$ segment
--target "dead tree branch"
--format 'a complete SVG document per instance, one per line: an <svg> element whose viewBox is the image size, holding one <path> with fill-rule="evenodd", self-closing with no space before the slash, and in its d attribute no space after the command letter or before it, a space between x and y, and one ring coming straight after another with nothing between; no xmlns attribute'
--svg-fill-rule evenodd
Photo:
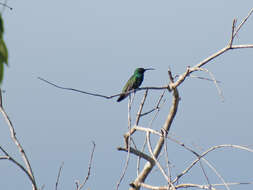
<svg viewBox="0 0 253 190"><path fill-rule="evenodd" d="M111 99L126 93L119 93L114 95L108 96L102 94L94 93L89 92L80 90L77 89L64 87L60 86L48 81L49 80L44 79L40 77L38 77L38 79L55 87L61 89L66 90L73 91L81 93L88 95L99 97L107 99ZM161 87L143 87L129 91L130 92L125 92L128 93L132 93L136 91L147 90L159 90L166 89L169 87L167 86L163 86Z"/></svg>
<svg viewBox="0 0 253 190"><path fill-rule="evenodd" d="M3 107L2 95L1 88L0 90L0 111L2 114L6 122L9 127L11 135L12 141L14 142L18 149L21 155L26 166L26 169L21 167L21 164L17 164L19 163L14 161L16 160L12 159L8 159L10 160L22 169L28 176L32 183L33 189L36 190L38 189L32 169L28 158L21 144L17 138L16 135L16 133L11 121L8 116ZM2 150L5 154L7 157L6 153L8 152L4 152L3 149Z"/></svg>
<svg viewBox="0 0 253 190"><path fill-rule="evenodd" d="M84 186L88 180L90 176L91 172L91 168L93 159L93 157L96 145L94 141L92 141L93 146L92 151L90 155L90 158L88 166L88 171L87 175L82 183L80 185L80 182L78 181L75 182L76 186L76 190L81 190Z"/></svg>
<svg viewBox="0 0 253 190"><path fill-rule="evenodd" d="M61 165L60 165L58 173L56 182L55 186L55 190L59 189L58 188L59 181L61 173L63 168L64 163L63 161Z"/></svg>
<svg viewBox="0 0 253 190"><path fill-rule="evenodd" d="M0 145L0 149L5 155L6 156L1 156L0 159L3 160L5 160L3 159L9 160L19 167L28 177L33 183L33 180L30 175L26 168L17 161L11 156L6 152L8 151L5 151Z"/></svg>
<svg viewBox="0 0 253 190"><path fill-rule="evenodd" d="M152 190L172 190L184 188L184 189L187 188L194 188L192 187L196 188L208 190L214 190L218 190L214 187L220 187L225 185L223 184L211 184L212 188L210 189L210 186L208 185L204 185L189 183L181 184L177 185L173 188L166 186L153 186L148 184L142 183L138 185L142 186L141 187ZM253 183L243 183L235 182L231 182L226 184L229 186L238 185L246 185L253 184Z"/></svg>
<svg viewBox="0 0 253 190"><path fill-rule="evenodd" d="M172 105L169 112L168 116L163 126L163 129L168 132L171 126L173 120L176 114L179 102L179 95L176 87L173 90L173 94ZM131 190L137 190L140 188L139 184L144 182L146 178L153 168L155 166L149 162L147 162L144 167L143 169L137 177L134 182L131 183ZM157 158L161 151L164 144L164 136L160 137L157 143L153 152L153 156L156 158ZM173 79L170 70L168 72L171 82L173 83Z"/></svg>
<svg viewBox="0 0 253 190"><path fill-rule="evenodd" d="M253 149L248 148L243 146L237 145L223 144L225 145L220 145L214 146L209 149L200 155L196 153L193 154L197 154L198 158L194 161L183 171L172 181L173 185L175 183L192 168L198 161L209 153L217 149L224 148L226 147L239 149L248 151L253 153Z"/></svg>

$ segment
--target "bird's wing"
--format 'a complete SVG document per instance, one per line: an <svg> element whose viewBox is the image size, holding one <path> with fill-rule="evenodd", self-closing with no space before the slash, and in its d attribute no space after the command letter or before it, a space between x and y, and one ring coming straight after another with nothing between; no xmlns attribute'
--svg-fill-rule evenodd
<svg viewBox="0 0 253 190"><path fill-rule="evenodd" d="M129 91L133 89L134 84L135 80L134 81L134 76L131 76L129 80L127 82L122 91L123 93L124 91L124 93Z"/></svg>

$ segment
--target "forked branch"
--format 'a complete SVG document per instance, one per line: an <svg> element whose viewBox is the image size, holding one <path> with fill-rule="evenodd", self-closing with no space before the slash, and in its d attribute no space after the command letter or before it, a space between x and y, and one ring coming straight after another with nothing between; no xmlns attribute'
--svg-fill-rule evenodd
<svg viewBox="0 0 253 190"><path fill-rule="evenodd" d="M28 176L32 183L33 188L34 190L38 190L33 172L28 158L21 144L17 138L16 135L16 133L11 121L8 116L3 107L2 95L1 88L0 90L0 111L2 114L6 122L9 127L9 128L11 135L12 141L14 142L18 149L21 155L26 166L26 168L20 166L22 166L22 165L15 161L13 158L9 157L9 161L10 160L23 170ZM4 155L8 156L6 151L5 153L3 149L1 150L6 154Z"/></svg>
<svg viewBox="0 0 253 190"><path fill-rule="evenodd" d="M253 44L247 45L233 45L234 38L235 38L241 28L252 13L253 9L252 8L250 12L247 16L241 23L237 29L236 26L236 21L235 19L233 20L231 36L227 45L219 51L208 57L196 65L192 67L187 67L186 71L180 75L179 76L175 82L174 83L174 79L170 70L168 71L170 82L167 89L171 91L172 91L173 97L172 101L172 105L169 113L162 129L168 133L170 129L172 123L177 112L179 101L180 100L179 95L177 88L178 86L182 84L187 77L192 73L196 71L202 70L202 67L214 59L228 51L232 49L249 48L253 48ZM130 185L130 190L139 190L142 185L145 181L146 178L152 170L154 166L154 165L149 162L147 162L144 166L142 171L141 171L137 177ZM163 136L159 138L159 139L152 154L151 153L152 157L156 162L156 159L159 155L164 145L164 138ZM203 155L200 155L197 160L187 169L172 182L173 183L176 181L183 175L195 164L200 160ZM171 186L166 186L167 189L171 188ZM131 132L135 132L136 128L131 131Z"/></svg>

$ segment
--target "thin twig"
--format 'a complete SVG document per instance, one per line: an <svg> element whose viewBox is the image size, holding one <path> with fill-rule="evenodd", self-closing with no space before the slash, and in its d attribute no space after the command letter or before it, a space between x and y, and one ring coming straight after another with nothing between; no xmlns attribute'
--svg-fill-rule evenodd
<svg viewBox="0 0 253 190"><path fill-rule="evenodd" d="M165 131L163 131L163 134L165 139L165 143L164 147L165 155L164 153L165 157L167 170L167 175L169 178L171 183L171 174L170 170L169 159L167 147L167 132Z"/></svg>
<svg viewBox="0 0 253 190"><path fill-rule="evenodd" d="M223 144L225 145L220 145L214 146L209 149L200 155L198 153L194 152L193 153L199 157L188 166L190 167L188 167L175 178L172 183L175 183L176 182L192 168L201 158L205 156L209 153L217 149L224 148L226 147L239 149L248 151L253 153L253 149L249 149L249 148L243 146L235 145ZM185 147L184 143L183 146ZM191 149L190 151L192 151ZM189 148L188 149L189 151Z"/></svg>
<svg viewBox="0 0 253 190"><path fill-rule="evenodd" d="M146 100L148 93L148 89L147 89L144 94L143 98L139 107L139 109L137 113L135 125L138 125L141 117L142 116L142 112L144 104ZM139 174L140 160L140 158L142 157L138 156L137 160L137 164L136 168L137 167L136 171L137 173L137 177Z"/></svg>
<svg viewBox="0 0 253 190"><path fill-rule="evenodd" d="M197 188L204 189L208 189L208 185L191 184L190 183L188 184L181 184L176 186L177 189L182 188L199 187ZM237 182L230 182L232 183L227 183L228 186L237 185L249 185L253 184L252 182L247 182L243 183ZM224 184L212 184L211 183L212 187L224 186Z"/></svg>
<svg viewBox="0 0 253 190"><path fill-rule="evenodd" d="M242 27L246 22L253 12L253 7L248 14L243 20L237 28L234 33L233 38L236 36Z"/></svg>
<svg viewBox="0 0 253 190"><path fill-rule="evenodd" d="M149 151L153 159L154 159L157 166L158 167L165 178L166 180L166 182L170 183L170 178L168 177L158 161L153 153L153 152L150 141L150 133L148 132L147 131L146 136L148 148Z"/></svg>
<svg viewBox="0 0 253 190"><path fill-rule="evenodd" d="M148 125L148 129L149 128L151 127L153 122L157 116L160 110L160 109L164 104L165 100L164 100L162 105L160 105L162 99L164 95L166 90L165 89L159 98L155 108L153 109L154 111L157 110L157 111L153 117L152 118ZM138 157L137 162L137 177L139 174L140 158L141 157ZM144 142L142 146L142 152L144 151L146 144L146 139L145 137ZM150 114L146 112L147 113L143 113L142 116L147 115L145 114Z"/></svg>
<svg viewBox="0 0 253 190"><path fill-rule="evenodd" d="M193 78L202 79L200 80L205 80L209 81L214 82L214 80L209 78L197 76L190 74L189 77ZM217 83L221 83L221 81L216 80Z"/></svg>
<svg viewBox="0 0 253 190"><path fill-rule="evenodd" d="M0 150L7 156L2 156L2 159L7 159L9 160L19 167L28 177L32 183L34 183L33 179L30 175L26 168L23 166L11 156L6 152L8 151L5 151L0 145Z"/></svg>
<svg viewBox="0 0 253 190"><path fill-rule="evenodd" d="M164 90L162 94L161 93L161 97L160 95L157 103L155 107L149 111L146 112L141 114L141 116L144 116L148 114L154 112L152 111L158 110L159 113L160 105L160 104L166 90Z"/></svg>
<svg viewBox="0 0 253 190"><path fill-rule="evenodd" d="M57 178L55 186L55 190L59 189L58 188L59 181L61 173L64 163L63 161L59 168L57 176Z"/></svg>
<svg viewBox="0 0 253 190"><path fill-rule="evenodd" d="M127 152L128 152L127 155L124 168L123 169L122 173L119 180L116 185L116 190L118 190L121 183L126 173L126 171L128 167L130 156L131 140L131 106L133 102L135 96L135 92L134 92L132 97L131 99L131 94L129 94L128 109L128 130L130 135L129 136L126 141L126 139L125 138L125 143L128 143L126 144Z"/></svg>
<svg viewBox="0 0 253 190"><path fill-rule="evenodd" d="M230 48L232 46L233 42L235 35L234 37L234 32L236 25L236 19L233 19L232 27L231 36L229 44Z"/></svg>
<svg viewBox="0 0 253 190"><path fill-rule="evenodd" d="M209 166L207 167L211 168L214 172L217 177L218 175L218 177L221 181L227 190L230 190L229 185L228 187L227 183L221 175L213 165L204 158L201 159Z"/></svg>
<svg viewBox="0 0 253 190"><path fill-rule="evenodd" d="M4 3L0 2L0 6L1 4L3 6L1 12L2 16L6 7L7 8L11 10L13 10L13 8L7 5L7 1L9 0L5 0L5 2Z"/></svg>
<svg viewBox="0 0 253 190"><path fill-rule="evenodd" d="M227 190L229 190L229 188L223 177L219 173L214 167L213 165L212 167L212 164L208 162L205 158L204 158L200 156L203 156L199 154L195 151L184 144L185 143L180 142L177 140L173 138L168 136L168 140L169 139L177 144L178 144L184 148L192 153L199 158L201 157L202 160L210 167L222 182L224 186L225 186ZM238 148L244 149L245 148L249 151L253 151L253 149L247 149L248 148L247 147L243 147L236 145L232 145ZM174 179L172 183L175 183L176 182Z"/></svg>
<svg viewBox="0 0 253 190"><path fill-rule="evenodd" d="M38 79L51 85L55 87L60 89L73 91L81 93L88 95L99 97L107 99L111 99L115 97L119 96L123 94L130 93L137 91L145 90L149 89L154 90L161 90L169 88L167 86L159 87L145 87L134 89L130 91L123 93L119 93L114 95L108 96L96 93L93 93L80 90L77 89L64 87L60 86L48 81L49 80L44 79L40 77L38 77Z"/></svg>
<svg viewBox="0 0 253 190"><path fill-rule="evenodd" d="M140 151L131 147L130 146L130 150L129 152L133 154L146 160L147 161L148 161L153 164L154 164L155 160L154 162L153 158L148 155L144 153L142 152L144 151ZM117 150L122 151L128 152L128 149L127 148L119 147L118 146Z"/></svg>
<svg viewBox="0 0 253 190"><path fill-rule="evenodd" d="M125 175L128 165L130 157L130 151L131 147L129 145L127 148L127 155L124 167L121 175L119 180L116 185L116 190L118 190L121 183ZM122 149L117 149L120 150L124 150ZM130 142L130 137L129 140Z"/></svg>
<svg viewBox="0 0 253 190"><path fill-rule="evenodd" d="M145 92L142 100L138 111L137 114L135 125L138 125L140 120L141 116L143 116L142 112L144 104L146 100L146 98L148 94L148 88Z"/></svg>
<svg viewBox="0 0 253 190"><path fill-rule="evenodd" d="M198 68L202 67L209 62L219 56L232 49L250 48L253 48L253 44L235 45L231 44L231 40L233 43L233 39L238 33L241 28L245 23L252 13L253 12L253 8L252 8L249 13L234 32L232 31L234 34L230 39L228 45L210 56L205 59L196 65L190 68L187 68L186 72L185 72L179 76L177 81L174 83L170 85L170 89L174 88L180 85L185 79L188 76L193 72L197 70L195 69ZM232 25L232 30L234 30L234 28ZM233 21L233 25L235 24Z"/></svg>
<svg viewBox="0 0 253 190"><path fill-rule="evenodd" d="M222 101L223 102L224 102L224 98L222 90L219 86L217 81L212 73L213 72L211 72L208 70L204 68L196 68L196 70L198 70L203 71L208 73L212 79L215 85L219 95L221 97Z"/></svg>
<svg viewBox="0 0 253 190"><path fill-rule="evenodd" d="M79 182L76 182L77 190L81 190L84 186L88 180L90 176L91 172L91 169L93 158L94 153L96 144L94 143L96 142L92 141L93 146L92 151L91 153L89 162L88 167L88 171L87 175L84 180L83 183L79 184Z"/></svg>
<svg viewBox="0 0 253 190"><path fill-rule="evenodd" d="M156 112L150 121L148 125L149 128L151 128L153 123L155 120L156 119L157 119L159 113L162 107L165 105L166 99L165 99L162 101L163 98L165 93L167 90L164 90L158 100L158 102L156 106L157 107Z"/></svg>
<svg viewBox="0 0 253 190"><path fill-rule="evenodd" d="M209 185L204 185L188 183L184 183L186 184L180 184L175 186L172 190L183 188L195 188L204 189L208 190L209 189ZM156 190L171 190L171 188L167 186L153 186L148 184L142 183L140 183L139 186L140 186L147 189ZM226 184L230 186L235 185L249 185L253 184L253 183L249 182L243 183L231 182L233 183L228 183ZM224 184L212 184L211 183L212 187L215 187L224 186ZM212 190L216 190L213 188L212 188Z"/></svg>
<svg viewBox="0 0 253 190"><path fill-rule="evenodd" d="M201 160L199 161L200 167L203 173L205 178L207 181L209 188L209 190L213 189L212 188L211 184L205 170L202 164Z"/></svg>
<svg viewBox="0 0 253 190"><path fill-rule="evenodd" d="M129 95L128 108L128 130L131 131L131 110L135 95L135 91L133 94L133 95L132 97L130 93Z"/></svg>

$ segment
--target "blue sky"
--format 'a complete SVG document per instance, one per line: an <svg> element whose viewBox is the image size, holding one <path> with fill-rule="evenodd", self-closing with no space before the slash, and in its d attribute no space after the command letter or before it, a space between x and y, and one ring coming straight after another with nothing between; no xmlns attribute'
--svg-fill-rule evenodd
<svg viewBox="0 0 253 190"><path fill-rule="evenodd" d="M88 1L58 1L24 1L12 0L7 3L13 7L13 11L5 10L3 17L5 22L5 40L10 54L9 61L10 67L6 68L3 86L5 108L11 119L21 142L30 159L39 186L45 185L45 190L54 188L59 166L64 161L59 189L75 189L75 179L85 179L92 145L91 141L95 141L96 147L90 179L86 185L86 189L114 189L124 166L126 153L116 151L116 147L123 145L123 135L127 130L127 100L117 104L116 99L108 100L58 89L39 81L37 77L43 77L60 85L103 94L111 95L119 92L136 67L152 67L157 70L146 72L143 86L161 86L168 83L167 68L171 67L173 74L182 74L188 65L193 66L208 56L222 48L228 43L231 32L232 19L238 18L238 22L247 15L252 7L252 1L246 0L242 2L238 1L213 0L208 2L199 0L186 2L178 1L153 1L149 0L129 1ZM171 135L200 152L214 145L227 144L253 145L252 136L252 69L252 49L232 50L212 61L205 67L212 72L219 81L226 101L222 102L213 83L208 81L191 78L187 79L179 89L181 99L177 115L170 131ZM207 158L217 169L228 182L243 182L252 181L252 163L253 155L243 151L227 149L212 153ZM5 161L0 161L0 187L7 189L28 189L32 186L25 175L12 164ZM180 147L168 141L169 152L174 174L178 173L192 162L195 158ZM9 131L3 119L1 119L0 144L20 161L20 156L10 138ZM234 44L253 44L253 17L251 17L242 29ZM170 105L171 95L166 92L166 102L152 127L158 131L165 120ZM119 189L127 189L128 185L136 176L136 158L132 155L126 177ZM197 166L193 171L179 182L207 183L200 170ZM154 185L165 184L157 169L147 182ZM152 108L159 95L159 92L151 92L145 110ZM220 183L219 179L207 168L212 183ZM150 120L151 116L147 116L140 124L145 127ZM135 99L137 106L142 96L143 92L138 92ZM241 190L250 188L250 186L230 187ZM142 142L141 135L136 135L137 142ZM195 73L195 75L209 77L203 73Z"/></svg>

